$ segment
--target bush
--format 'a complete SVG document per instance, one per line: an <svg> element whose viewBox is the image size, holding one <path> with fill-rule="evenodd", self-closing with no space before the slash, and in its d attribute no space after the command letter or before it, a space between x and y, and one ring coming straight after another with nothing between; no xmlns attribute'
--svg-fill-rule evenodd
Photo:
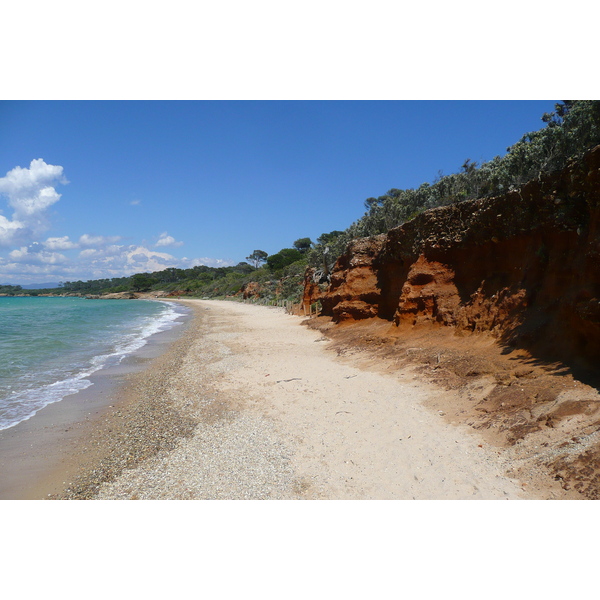
<svg viewBox="0 0 600 600"><path fill-rule="evenodd" d="M298 249L292 248L284 248L275 254L267 257L267 266L273 273L281 270L287 266L301 259L302 259L302 254Z"/></svg>

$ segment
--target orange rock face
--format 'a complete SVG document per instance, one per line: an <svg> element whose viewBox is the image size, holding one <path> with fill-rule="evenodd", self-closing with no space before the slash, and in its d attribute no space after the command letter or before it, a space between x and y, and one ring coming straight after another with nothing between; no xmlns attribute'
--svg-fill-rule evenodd
<svg viewBox="0 0 600 600"><path fill-rule="evenodd" d="M255 282L249 282L242 287L241 291L243 299L255 298L260 298L261 287L259 283Z"/></svg>
<svg viewBox="0 0 600 600"><path fill-rule="evenodd" d="M349 252L338 260L331 276L331 282L327 293L320 297L324 314L331 314L337 322L349 319L361 319L378 315L380 300L380 290L377 278L377 270L373 263L374 259L379 255L386 237L381 235L376 237L354 240L349 246Z"/></svg>
<svg viewBox="0 0 600 600"><path fill-rule="evenodd" d="M323 315L331 316L336 322L377 317L393 322L399 327L452 327L461 335L470 332L491 332L503 344L523 347L559 358L567 357L593 364L600 360L600 145L562 171L540 178L502 196L464 202L430 210L386 234L354 241L335 265L327 292L321 292L307 282L304 297L315 301L320 294Z"/></svg>
<svg viewBox="0 0 600 600"><path fill-rule="evenodd" d="M455 271L447 265L436 261L429 261L422 254L411 266L402 289L394 319L397 324L408 324L412 325L429 324L456 325L457 310L460 304L460 297L454 281Z"/></svg>

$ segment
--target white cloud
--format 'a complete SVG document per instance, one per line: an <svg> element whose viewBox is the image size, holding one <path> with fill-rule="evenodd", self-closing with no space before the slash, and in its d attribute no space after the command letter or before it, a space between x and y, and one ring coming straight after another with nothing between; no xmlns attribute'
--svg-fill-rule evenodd
<svg viewBox="0 0 600 600"><path fill-rule="evenodd" d="M130 201L130 205L134 206L141 205L141 200L137 199Z"/></svg>
<svg viewBox="0 0 600 600"><path fill-rule="evenodd" d="M0 178L0 193L8 198L8 204L14 210L11 221L5 217L0 218L0 244L5 246L17 243L21 243L33 240L43 231L49 227L47 211L51 206L60 200L61 195L57 193L53 186L57 183L68 184L63 174L63 166L46 164L42 158L32 160L29 168L16 167L7 173L5 177Z"/></svg>
<svg viewBox="0 0 600 600"><path fill-rule="evenodd" d="M49 252L43 249L41 244L34 243L29 246L24 246L9 253L9 258L18 263L24 263L42 265L64 264L68 259L62 254L55 252Z"/></svg>
<svg viewBox="0 0 600 600"><path fill-rule="evenodd" d="M79 247L78 244L70 241L68 236L64 236L62 237L50 237L43 243L45 247L51 250L67 250L77 248Z"/></svg>
<svg viewBox="0 0 600 600"><path fill-rule="evenodd" d="M65 273L69 272L69 268L62 265L32 264L13 262L7 262L0 259L0 265L2 268L2 273L6 281L16 284L31 283L39 276L45 277L50 275L54 280L55 276L59 280L63 278Z"/></svg>
<svg viewBox="0 0 600 600"><path fill-rule="evenodd" d="M83 271L93 273L95 277L112 277L127 276L135 273L159 271L169 267L179 267L180 260L169 254L155 251L142 246L132 245L112 245L104 248L90 248L82 250L79 254L79 268Z"/></svg>
<svg viewBox="0 0 600 600"><path fill-rule="evenodd" d="M129 246L113 245L96 248L88 248L80 251L79 256L80 259L88 259L93 257L95 260L106 259L110 257L117 257L123 254Z"/></svg>
<svg viewBox="0 0 600 600"><path fill-rule="evenodd" d="M130 246L125 254L127 261L127 268L134 270L130 272L139 272L139 269L143 267L142 271L158 271L170 267L177 267L180 260L167 253L153 251L141 246Z"/></svg>
<svg viewBox="0 0 600 600"><path fill-rule="evenodd" d="M19 232L25 228L24 224L15 220L12 221L0 214L0 246L10 246L18 236Z"/></svg>
<svg viewBox="0 0 600 600"><path fill-rule="evenodd" d="M196 258L190 259L185 257L180 260L179 268L191 268L195 266L223 267L234 266L238 263L227 259L218 259L205 257L203 258Z"/></svg>
<svg viewBox="0 0 600 600"><path fill-rule="evenodd" d="M104 248L103 251L106 256L115 256L121 253L121 248L122 250L123 246L115 245L111 245Z"/></svg>
<svg viewBox="0 0 600 600"><path fill-rule="evenodd" d="M89 258L95 256L99 254L99 251L96 249L84 249L86 250L82 250L79 254L79 257L84 259Z"/></svg>
<svg viewBox="0 0 600 600"><path fill-rule="evenodd" d="M183 242L177 241L171 236L165 232L161 233L155 247L165 247L169 246L174 247L179 247L183 245Z"/></svg>
<svg viewBox="0 0 600 600"><path fill-rule="evenodd" d="M170 267L183 268L191 268L197 265L216 267L233 266L234 261L210 258L177 258L169 254L150 249L144 246L132 245L113 245L97 248L86 248L81 250L75 259L70 260L61 253L48 251L48 246L35 243L13 250L8 256L7 260L0 258L0 270L6 282L15 283L29 283L40 277L44 277L58 281L70 281L128 276L136 273L160 271Z"/></svg>
<svg viewBox="0 0 600 600"><path fill-rule="evenodd" d="M100 246L108 244L112 244L120 240L122 238L119 236L96 236L85 234L79 237L79 244L82 246Z"/></svg>

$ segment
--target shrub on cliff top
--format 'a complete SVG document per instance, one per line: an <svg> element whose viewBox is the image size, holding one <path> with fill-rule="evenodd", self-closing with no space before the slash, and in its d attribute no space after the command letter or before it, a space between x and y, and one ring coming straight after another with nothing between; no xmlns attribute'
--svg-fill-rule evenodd
<svg viewBox="0 0 600 600"><path fill-rule="evenodd" d="M579 157L588 150L600 143L600 100L566 101L555 105L555 112L545 113L541 118L546 126L538 131L528 133L512 146L508 148L505 157L496 156L492 160L479 164L468 159L463 164L459 172L444 176L440 174L432 184L424 183L416 189L401 190L393 188L381 196L368 198L365 202L365 214L344 231L324 234L317 240L317 244L307 253L312 267L323 268L326 264L332 266L352 239L384 233L406 222L425 210L470 199L502 194L546 173L563 168L569 160Z"/></svg>

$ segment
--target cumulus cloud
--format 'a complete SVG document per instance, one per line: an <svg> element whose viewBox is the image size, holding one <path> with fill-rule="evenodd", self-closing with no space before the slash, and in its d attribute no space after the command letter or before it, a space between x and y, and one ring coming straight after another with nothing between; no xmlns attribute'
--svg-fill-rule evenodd
<svg viewBox="0 0 600 600"><path fill-rule="evenodd" d="M33 244L16 249L9 253L9 258L13 261L19 263L25 263L37 265L52 265L65 263L67 259L65 255L55 252L50 252L44 249L42 245L38 243L33 243Z"/></svg>
<svg viewBox="0 0 600 600"><path fill-rule="evenodd" d="M0 265L5 281L9 281L12 283L30 283L39 277L62 279L69 279L69 274L76 272L69 267L61 264L34 263L14 262L9 262L0 258ZM76 275L75 279L80 278Z"/></svg>
<svg viewBox="0 0 600 600"><path fill-rule="evenodd" d="M112 257L117 257L124 253L129 246L113 245L108 246L93 248L87 248L79 252L79 259L84 259L103 260Z"/></svg>
<svg viewBox="0 0 600 600"><path fill-rule="evenodd" d="M35 243L12 250L5 259L0 258L0 270L12 283L27 283L32 281L32 277L45 277L49 279L68 281L130 276L136 273L160 271L170 267L183 268L191 268L198 265L217 267L234 265L234 261L210 258L177 258L169 254L138 245L120 245L114 244L101 247L81 249L75 258L70 259L61 253L50 250L46 243L42 244Z"/></svg>
<svg viewBox="0 0 600 600"><path fill-rule="evenodd" d="M24 223L14 220L11 221L2 215L0 215L0 246L7 246L13 243L13 240L17 239L20 233L24 231L25 227Z"/></svg>
<svg viewBox="0 0 600 600"><path fill-rule="evenodd" d="M50 250L68 250L78 248L79 246L78 244L71 241L67 235L62 237L51 237L46 240L43 245Z"/></svg>
<svg viewBox="0 0 600 600"><path fill-rule="evenodd" d="M167 246L175 247L179 247L183 245L183 242L177 241L171 236L166 232L161 233L157 242L155 245L157 247L169 247Z"/></svg>
<svg viewBox="0 0 600 600"><path fill-rule="evenodd" d="M238 263L231 260L225 259L218 259L205 257L203 258L196 258L190 259L185 257L180 260L179 268L191 268L195 266L223 267L234 266Z"/></svg>
<svg viewBox="0 0 600 600"><path fill-rule="evenodd" d="M100 251L96 249L91 248L83 250L79 253L79 257L83 259L86 259L92 257L100 255Z"/></svg>
<svg viewBox="0 0 600 600"><path fill-rule="evenodd" d="M81 251L78 256L78 261L80 269L94 274L95 277L111 277L126 276L140 272L146 272L159 271L169 267L179 267L180 260L169 254L152 250L143 246L133 245L111 245L101 248L87 248Z"/></svg>
<svg viewBox="0 0 600 600"><path fill-rule="evenodd" d="M0 244L5 246L34 239L49 226L47 212L50 207L60 200L61 194L56 192L54 185L58 183L69 183L64 176L62 166L46 164L42 158L31 160L29 168L22 168L17 166L0 179L0 193L8 198L8 204L13 209L12 220L0 215Z"/></svg>
<svg viewBox="0 0 600 600"><path fill-rule="evenodd" d="M174 267L178 266L179 260L171 255L166 253L153 251L141 246L130 246L125 254L127 261L127 269L133 269L133 273L141 268L145 271L158 271L170 267Z"/></svg>
<svg viewBox="0 0 600 600"><path fill-rule="evenodd" d="M112 244L120 240L122 238L119 236L102 236L100 235L96 236L85 234L79 237L79 246L100 246L108 244Z"/></svg>

